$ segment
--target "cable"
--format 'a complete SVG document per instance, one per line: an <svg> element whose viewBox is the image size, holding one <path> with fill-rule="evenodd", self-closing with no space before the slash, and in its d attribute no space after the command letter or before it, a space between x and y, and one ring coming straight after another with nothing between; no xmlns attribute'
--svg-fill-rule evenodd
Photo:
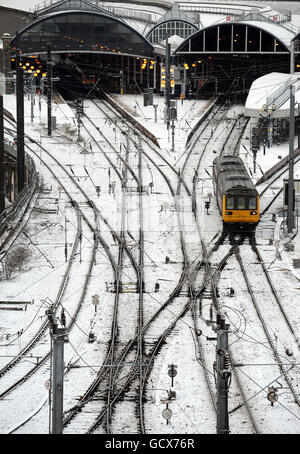
<svg viewBox="0 0 300 454"><path fill-rule="evenodd" d="M202 364L197 354L197 348L195 339L193 334L194 328L193 330L190 326L189 329L190 327L190 333L192 337L194 344L195 353L195 357L197 361L201 366L201 367L213 376L214 376L213 372L212 372L208 369L204 367L203 362Z"/></svg>

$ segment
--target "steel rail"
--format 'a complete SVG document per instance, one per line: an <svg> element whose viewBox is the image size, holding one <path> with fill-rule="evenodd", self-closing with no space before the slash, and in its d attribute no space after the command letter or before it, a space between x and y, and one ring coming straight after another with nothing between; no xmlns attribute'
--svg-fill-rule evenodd
<svg viewBox="0 0 300 454"><path fill-rule="evenodd" d="M197 203L196 194L196 177L193 180L193 209L194 215L197 220L198 217ZM206 258L206 276L209 276L211 272L211 266L208 259L207 254L206 248L203 240L201 240L203 253ZM216 410L215 396L211 388L207 368L204 368L205 375L209 390L210 390L211 399ZM198 175L200 165L207 147L208 147L209 143L209 139L204 146L199 158L197 166L195 171L195 175ZM256 433L260 432L259 431L249 406L246 404L247 411L253 427ZM216 286L212 284L212 294L216 311L219 312L219 308L216 289ZM234 149L234 153L236 153L239 144L242 136L248 122L245 122L241 133L236 141ZM240 381L234 370L234 374L239 388L244 401L246 403L245 395ZM229 134L225 142L226 144L230 137L230 136L234 131L237 122L241 117L240 115L234 122ZM203 351L199 337L197 337L198 345L199 347L200 357L203 358ZM194 320L195 330L197 327L197 321L195 317L195 311L194 314ZM221 149L221 155L224 150L225 145L224 143ZM199 235L201 239L201 236L199 225L199 221L197 224L199 231ZM224 236L224 232L220 239L220 243L222 243ZM192 149L195 147L196 141L192 145ZM198 135L197 140L198 141L201 135ZM232 357L232 352L229 352L231 357Z"/></svg>
<svg viewBox="0 0 300 454"><path fill-rule="evenodd" d="M247 274L246 270L243 263L238 247L235 249L235 253L244 277L248 291L251 297L251 300L256 311L258 317L260 321L265 334L274 356L278 364L280 370L283 375L290 390L298 406L300 406L300 401L298 396L290 379L285 370L282 362L275 346L273 340L261 311L257 302L249 280Z"/></svg>

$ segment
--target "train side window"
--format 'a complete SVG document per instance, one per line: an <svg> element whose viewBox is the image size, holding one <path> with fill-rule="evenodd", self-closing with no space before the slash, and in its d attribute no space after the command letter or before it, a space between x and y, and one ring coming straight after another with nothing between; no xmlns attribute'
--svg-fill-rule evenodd
<svg viewBox="0 0 300 454"><path fill-rule="evenodd" d="M256 197L249 197L249 208L250 210L254 210L257 209L257 202Z"/></svg>
<svg viewBox="0 0 300 454"><path fill-rule="evenodd" d="M245 209L245 198L243 197L238 197L238 205L237 209L241 210L244 209Z"/></svg>
<svg viewBox="0 0 300 454"><path fill-rule="evenodd" d="M227 197L226 200L226 209L234 209L234 197Z"/></svg>

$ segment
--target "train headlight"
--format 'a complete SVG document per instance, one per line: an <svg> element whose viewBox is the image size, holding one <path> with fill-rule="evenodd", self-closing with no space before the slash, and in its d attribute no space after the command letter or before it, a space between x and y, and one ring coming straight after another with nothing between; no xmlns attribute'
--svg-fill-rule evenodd
<svg viewBox="0 0 300 454"><path fill-rule="evenodd" d="M231 215L234 213L231 211L227 211L226 210L225 215Z"/></svg>
<svg viewBox="0 0 300 454"><path fill-rule="evenodd" d="M257 211L252 211L251 210L250 215L257 215Z"/></svg>

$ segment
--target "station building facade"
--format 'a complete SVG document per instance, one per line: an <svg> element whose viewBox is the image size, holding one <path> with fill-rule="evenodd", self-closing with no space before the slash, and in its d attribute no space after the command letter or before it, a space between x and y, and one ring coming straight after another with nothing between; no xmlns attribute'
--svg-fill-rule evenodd
<svg viewBox="0 0 300 454"><path fill-rule="evenodd" d="M162 90L162 74L166 67L166 44L171 43L171 73L172 89L176 95L191 93L196 96L224 93L235 83L235 89L242 92L248 89L254 79L272 71L283 72L300 71L300 39L295 30L287 23L287 19L277 15L267 17L261 13L246 12L238 16L233 14L226 15L211 25L204 27L198 17L190 11L184 11L177 5L166 7L166 12L155 24L144 17L145 32L141 33L131 22L120 17L103 6L106 2L93 2L86 0L63 0L55 3L51 2L48 7L41 9L31 23L18 31L11 41L12 60L19 52L24 69L30 62L33 72L37 69L33 59L45 66L38 74L45 72L47 45L51 43L51 54L55 64L54 69L62 84L73 79L79 83L92 86L97 80L103 88L119 91L136 91L151 87L158 91Z"/></svg>

